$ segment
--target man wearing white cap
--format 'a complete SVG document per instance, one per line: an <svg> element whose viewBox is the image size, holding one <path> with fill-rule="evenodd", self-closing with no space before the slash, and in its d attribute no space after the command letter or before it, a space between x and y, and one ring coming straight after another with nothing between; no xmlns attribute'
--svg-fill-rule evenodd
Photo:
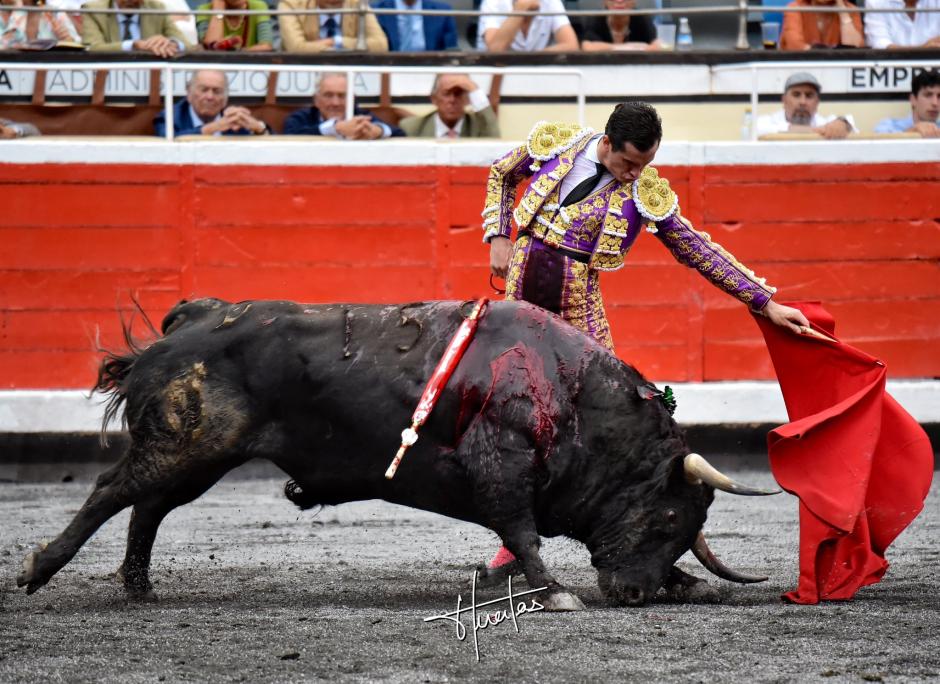
<svg viewBox="0 0 940 684"><path fill-rule="evenodd" d="M809 72L800 72L790 76L787 80L782 98L782 109L774 113L758 117L756 125L758 137L779 133L816 133L826 139L843 139L853 132L858 132L850 115L822 115L817 112L820 102L821 87L817 79Z"/></svg>

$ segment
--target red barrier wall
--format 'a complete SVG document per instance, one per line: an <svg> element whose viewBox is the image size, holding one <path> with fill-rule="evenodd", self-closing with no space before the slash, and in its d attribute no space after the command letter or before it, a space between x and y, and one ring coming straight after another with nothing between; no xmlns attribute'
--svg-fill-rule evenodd
<svg viewBox="0 0 940 684"><path fill-rule="evenodd" d="M306 301L402 302L434 298L468 298L488 293L486 252L479 227L486 169L456 167L300 167L35 164L0 164L0 386L7 388L89 387L94 379L96 327L103 347L120 346L118 308L129 313L133 292L156 323L178 299L212 295L226 299L285 298ZM820 298L835 315L840 336L887 361L892 378L940 376L940 163L868 165L661 167L680 195L683 213L780 290L779 299ZM772 378L772 369L756 328L742 306L675 261L654 237L643 233L622 271L602 276L618 354L655 379L686 381Z"/></svg>

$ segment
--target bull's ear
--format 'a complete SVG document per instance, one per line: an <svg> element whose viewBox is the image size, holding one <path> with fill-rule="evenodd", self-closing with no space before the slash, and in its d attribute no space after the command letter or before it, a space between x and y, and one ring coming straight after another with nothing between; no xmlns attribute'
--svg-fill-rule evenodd
<svg viewBox="0 0 940 684"><path fill-rule="evenodd" d="M662 395L662 392L652 385L647 384L645 385L638 385L636 390L641 399L646 400L650 400Z"/></svg>

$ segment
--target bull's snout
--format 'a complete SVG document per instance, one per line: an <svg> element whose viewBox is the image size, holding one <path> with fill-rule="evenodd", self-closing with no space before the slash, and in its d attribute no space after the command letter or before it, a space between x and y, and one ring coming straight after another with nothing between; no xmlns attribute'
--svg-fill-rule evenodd
<svg viewBox="0 0 940 684"><path fill-rule="evenodd" d="M625 604L633 607L645 605L646 601L646 593L640 587L629 587L624 590L623 595L623 600Z"/></svg>
<svg viewBox="0 0 940 684"><path fill-rule="evenodd" d="M598 583L601 590L612 605L638 607L646 604L658 587L646 587L639 583L618 577L616 573L606 572L599 572L598 577Z"/></svg>

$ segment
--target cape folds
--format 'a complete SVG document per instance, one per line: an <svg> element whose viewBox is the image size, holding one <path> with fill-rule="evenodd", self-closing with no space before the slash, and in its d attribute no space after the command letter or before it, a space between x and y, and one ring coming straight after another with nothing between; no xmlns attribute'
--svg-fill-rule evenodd
<svg viewBox="0 0 940 684"><path fill-rule="evenodd" d="M889 567L884 551L921 511L931 483L934 464L933 452L927 435L917 422L885 391L887 370L883 362L834 338L834 319L819 303L789 303L803 311L815 329L834 339L830 340L794 335L761 317L756 317L771 355L791 422L770 432L768 442L771 469L780 486L800 498L800 573L798 587L783 596L794 603L814 604L824 600L850 600L861 587L878 582Z"/></svg>

